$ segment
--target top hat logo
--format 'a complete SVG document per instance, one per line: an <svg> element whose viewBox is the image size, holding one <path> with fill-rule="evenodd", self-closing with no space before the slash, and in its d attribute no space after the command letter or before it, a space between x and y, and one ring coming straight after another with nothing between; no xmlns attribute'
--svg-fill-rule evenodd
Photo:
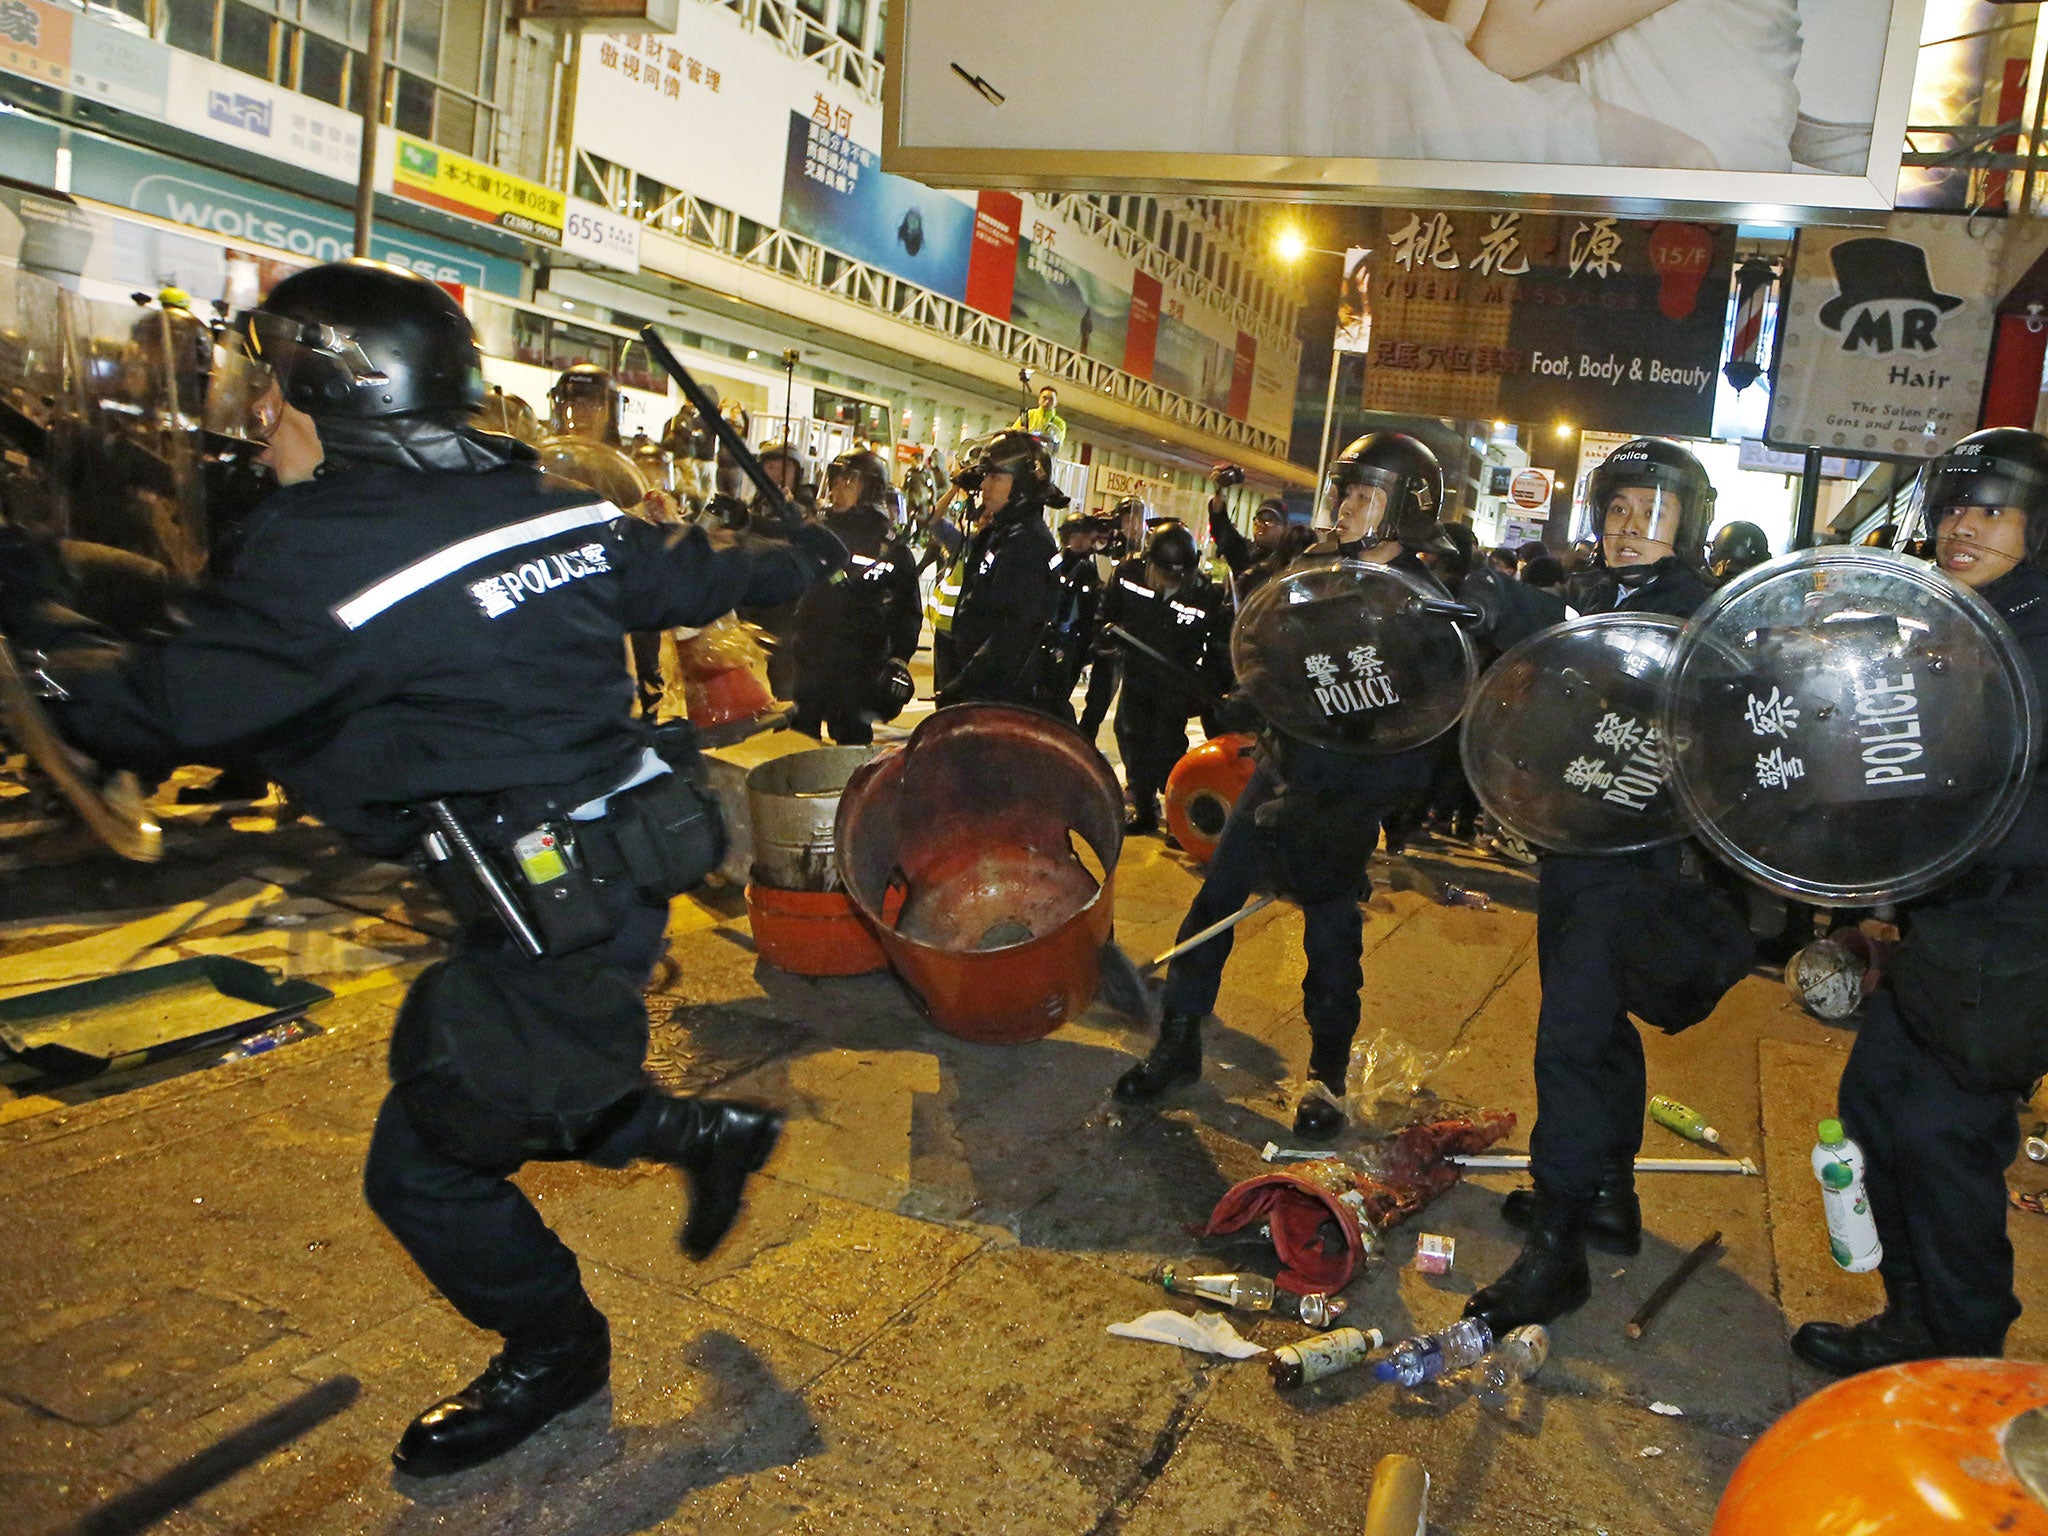
<svg viewBox="0 0 2048 1536"><path fill-rule="evenodd" d="M1931 352L1935 347L1934 331L1940 315L1957 309L1965 301L1958 296L1937 292L1931 283L1925 249L1909 242L1881 237L1864 237L1841 242L1829 253L1840 293L1821 307L1818 318L1823 327L1840 333L1852 314L1857 315L1844 337L1844 350L1853 351L1867 344L1881 354L1895 349L1890 313L1869 311L1868 306L1896 303L1906 307L1897 346Z"/></svg>

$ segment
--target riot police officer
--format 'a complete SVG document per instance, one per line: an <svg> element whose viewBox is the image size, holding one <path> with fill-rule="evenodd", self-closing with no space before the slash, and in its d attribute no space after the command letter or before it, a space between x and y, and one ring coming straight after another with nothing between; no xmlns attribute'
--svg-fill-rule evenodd
<svg viewBox="0 0 2048 1536"><path fill-rule="evenodd" d="M890 486L886 467L876 453L858 450L839 455L827 469L828 507L821 520L850 552L846 571L812 587L800 602L792 644L795 660L791 729L815 736L823 726L840 745L866 745L872 741L874 723L896 712L885 699L890 680L915 651L922 620L913 556L894 534L885 505Z"/></svg>
<svg viewBox="0 0 2048 1536"><path fill-rule="evenodd" d="M508 1176L531 1157L575 1157L612 1167L645 1158L678 1166L692 1187L684 1250L705 1256L736 1218L746 1180L776 1143L781 1117L765 1107L652 1092L640 1070L648 1030L640 991L664 946L668 898L716 858L702 801L631 717L632 685L617 663L626 631L705 624L739 602L778 602L844 559L831 534L813 527L715 550L701 530L653 527L536 468L531 449L469 425L483 391L479 354L462 308L434 282L383 263L353 259L291 274L243 322L247 345L275 370L285 406L271 458L285 487L260 507L234 570L190 601L187 627L166 643L125 648L28 602L0 561L0 613L15 636L45 646L66 732L112 762L255 742L265 769L359 850L388 859L428 842L471 872L493 868L518 922L473 899L483 883L450 882L451 900L477 915L404 1000L391 1045L392 1090L376 1120L364 1182L370 1204L438 1290L474 1325L505 1337L484 1373L411 1423L393 1457L411 1475L448 1474L496 1456L607 1383L609 1328L583 1289L576 1260ZM513 941L522 924L543 954Z"/></svg>
<svg viewBox="0 0 2048 1536"><path fill-rule="evenodd" d="M1044 666L1048 680L1043 696L1048 710L1071 724L1074 718L1071 696L1095 646L1104 589L1095 554L1096 533L1088 518L1073 515L1063 520L1059 530L1061 546L1055 573L1060 599L1045 642Z"/></svg>
<svg viewBox="0 0 2048 1536"><path fill-rule="evenodd" d="M1624 1002L1624 968L1640 961L1629 942L1653 897L1670 908L1680 932L1697 932L1703 942L1740 945L1746 936L1707 919L1723 914L1710 886L1690 878L1697 866L1691 849L1668 845L1637 853L1587 857L1545 853L1539 861L1538 954L1542 991L1535 1046L1536 1119L1530 1137L1533 1190L1514 1191L1503 1204L1503 1218L1528 1234L1523 1252L1501 1278L1472 1297L1465 1312L1485 1318L1498 1334L1525 1323L1546 1322L1583 1304L1591 1290L1586 1246L1630 1255L1639 1250L1641 1222L1632 1169L1641 1144L1646 1090L1643 1046ZM1683 447L1661 439L1636 439L1618 446L1589 478L1588 495L1601 536L1598 574L1612 610L1689 617L1710 595L1697 567L1714 506L1714 489L1700 461Z"/></svg>
<svg viewBox="0 0 2048 1536"><path fill-rule="evenodd" d="M1122 497L1108 513L1113 528L1100 549L1109 567L1103 578L1104 591L1113 590L1120 579L1141 580L1149 514L1149 507L1140 497ZM1116 699L1123 674L1123 650L1098 628L1096 642L1091 655L1089 681L1078 729L1087 741L1094 742Z"/></svg>
<svg viewBox="0 0 2048 1536"><path fill-rule="evenodd" d="M2006 1169L2018 1152L2018 1111L2048 1062L2048 794L2037 774L2014 826L1961 877L1907 910L1883 983L1868 1002L1838 1090L1839 1118L1865 1155L1865 1186L1884 1252L1878 1266L1887 1302L1882 1312L1857 1324L1807 1323L1792 1336L1792 1350L1809 1364L1837 1376L1932 1356L1998 1356L2021 1306L2013 1292L2014 1256L2006 1231ZM1985 600L2005 618L2043 690L2048 680L2048 439L2013 427L1968 436L1929 467L1923 502L1938 569Z"/></svg>
<svg viewBox="0 0 2048 1536"><path fill-rule="evenodd" d="M1042 675L1042 639L1057 610L1059 594L1053 569L1058 550L1044 518L1045 508L1064 509L1069 500L1051 480L1051 456L1043 442L1032 433L1012 429L994 434L960 476L974 490L987 521L976 528L963 557L962 583L949 631L956 670L936 696L941 706L965 702L1043 703L1053 682Z"/></svg>
<svg viewBox="0 0 2048 1536"><path fill-rule="evenodd" d="M1240 607L1265 580L1290 563L1314 540L1308 530L1291 524L1283 501L1267 497L1255 510L1249 539L1229 520L1220 489L1213 494L1208 505L1210 539L1231 573L1235 601Z"/></svg>
<svg viewBox="0 0 2048 1536"><path fill-rule="evenodd" d="M1259 885L1278 884L1301 904L1304 917L1303 1011L1310 1029L1309 1081L1295 1108L1294 1130L1305 1138L1329 1138L1344 1127L1341 1101L1361 1006L1363 934L1360 904L1370 890L1367 868L1386 808L1428 787L1434 754L1427 746L1383 757L1354 756L1267 730L1254 776L1229 816L1198 893L1178 933L1182 940L1233 914ZM1407 433L1375 432L1352 442L1332 465L1327 500L1329 549L1395 567L1430 583L1419 556L1425 549L1450 550L1437 516L1442 500L1442 469L1427 446ZM1202 1072L1201 1025L1214 1005L1233 940L1228 930L1170 963L1161 1031L1147 1058L1119 1077L1113 1093L1126 1102L1149 1101Z"/></svg>
<svg viewBox="0 0 2048 1536"><path fill-rule="evenodd" d="M1771 552L1768 537L1760 527L1747 521L1733 521L1716 531L1707 556L1707 571L1715 586L1724 585L1742 573L1770 560Z"/></svg>
<svg viewBox="0 0 2048 1536"><path fill-rule="evenodd" d="M1131 809L1125 832L1146 835L1159 829L1158 797L1174 766L1187 749L1187 722L1191 715L1207 712L1228 686L1227 613L1220 591L1199 572L1199 553L1190 530L1177 523L1159 530L1146 549L1139 581L1120 574L1104 595L1101 620L1107 641L1121 649L1124 678L1115 726Z"/></svg>

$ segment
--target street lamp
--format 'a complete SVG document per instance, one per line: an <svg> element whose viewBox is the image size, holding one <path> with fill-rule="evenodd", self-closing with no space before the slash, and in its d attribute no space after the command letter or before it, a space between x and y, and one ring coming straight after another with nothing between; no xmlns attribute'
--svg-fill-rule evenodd
<svg viewBox="0 0 2048 1536"><path fill-rule="evenodd" d="M1323 498L1323 484L1331 452L1335 394L1341 350L1336 344L1336 332L1334 328L1319 452L1316 495L1319 508ZM1292 265L1310 254L1347 258L1347 251L1311 246L1299 228L1288 226L1280 230L1273 241L1273 254L1281 262Z"/></svg>

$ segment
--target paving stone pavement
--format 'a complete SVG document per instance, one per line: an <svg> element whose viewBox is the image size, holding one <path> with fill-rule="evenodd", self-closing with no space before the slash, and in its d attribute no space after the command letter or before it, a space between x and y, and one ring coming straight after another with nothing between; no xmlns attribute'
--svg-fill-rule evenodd
<svg viewBox="0 0 2048 1536"><path fill-rule="evenodd" d="M1298 914L1284 904L1246 924L1224 990L1204 1081L1150 1112L1116 1109L1105 1094L1144 1037L1099 1009L1029 1047L975 1047L934 1031L887 976L811 982L756 965L742 909L729 895L680 902L654 1006L653 1071L670 1086L757 1095L788 1106L793 1124L729 1242L701 1266L676 1251L684 1197L667 1169L533 1165L521 1180L576 1250L617 1341L612 1390L496 1465L434 1484L397 1477L387 1453L411 1414L479 1369L491 1347L432 1293L362 1205L358 1180L397 1000L446 925L394 869L339 857L315 829L207 840L188 830L172 865L143 873L88 858L4 902L0 962L39 975L236 946L337 988L313 1039L226 1067L178 1065L68 1090L16 1079L0 1117L0 1533L45 1536L337 1373L362 1382L355 1406L154 1528L184 1536L626 1536L630 1533L1322 1533L1358 1528L1377 1457L1402 1450L1431 1469L1434 1533L1706 1533L1719 1492L1754 1435L1819 1384L1782 1346L1797 1322L1871 1310L1874 1285L1830 1264L1805 1153L1852 1036L1797 1013L1775 978L1753 976L1696 1030L1648 1040L1652 1086L1702 1108L1763 1177L1646 1176L1644 1253L1600 1264L1590 1306L1557 1326L1551 1363L1512 1412L1486 1411L1459 1390L1397 1396L1356 1372L1283 1397L1262 1370L1107 1336L1104 1325L1168 1303L1149 1276L1164 1257L1272 1269L1258 1243L1200 1243L1189 1230L1288 1128L1289 1080L1303 1069ZM1450 1058L1429 1082L1445 1104L1510 1108L1528 1122L1536 987L1529 877L1442 843L1375 866L1362 1036ZM1394 1335L1447 1323L1516 1247L1494 1208L1512 1176L1473 1177L1390 1238L1388 1262L1351 1287L1355 1319ZM1140 956L1165 946L1197 882L1188 861L1143 838L1128 846L1118 882L1119 936ZM1637 1345L1620 1325L1679 1256L1715 1228L1726 1246ZM1457 1237L1456 1268L1437 1278L1407 1268L1417 1227ZM2014 1213L2022 1276L2041 1273L2048 1222ZM1492 912L1438 905L1443 879L1491 892ZM1277 1345L1303 1330L1273 1318L1241 1325L1254 1342ZM2013 1352L2041 1359L2048 1335L2029 1311ZM168 931L131 928L181 901L201 911ZM1649 1151L1694 1152L1653 1125Z"/></svg>

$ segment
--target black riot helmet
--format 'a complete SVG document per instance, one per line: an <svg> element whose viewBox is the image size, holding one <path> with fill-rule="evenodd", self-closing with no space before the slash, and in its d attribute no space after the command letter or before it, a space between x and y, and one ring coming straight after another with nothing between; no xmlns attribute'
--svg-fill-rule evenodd
<svg viewBox="0 0 2048 1536"><path fill-rule="evenodd" d="M1650 535L1659 543L1669 543L1680 558L1690 563L1698 562L1712 518L1716 492L1702 464L1688 449L1666 439L1645 437L1631 440L1616 447L1589 477L1587 495L1595 535L1603 529L1610 500L1620 490L1644 487L1658 492L1657 505L1650 515Z"/></svg>
<svg viewBox="0 0 2048 1536"><path fill-rule="evenodd" d="M870 450L853 450L841 454L832 460L826 471L826 484L828 492L833 482L851 477L858 482L857 506L886 506L891 485L888 469L880 456Z"/></svg>
<svg viewBox="0 0 2048 1536"><path fill-rule="evenodd" d="M1155 565L1166 571L1184 576L1192 574L1199 566L1199 553L1192 533L1177 521L1159 528L1146 546L1145 560L1148 565Z"/></svg>
<svg viewBox="0 0 2048 1536"><path fill-rule="evenodd" d="M765 470L777 462L788 465L790 469L790 481L787 494L794 494L804 487L806 464L801 454L791 446L781 442L771 442L762 446L757 453L757 459Z"/></svg>
<svg viewBox="0 0 2048 1536"><path fill-rule="evenodd" d="M1928 466L1922 503L1928 535L1937 534L1942 518L1963 506L2017 508L2027 515L2026 548L2028 558L2039 562L2048 543L2048 437L2020 428L2002 427L1979 431L1963 438Z"/></svg>
<svg viewBox="0 0 2048 1536"><path fill-rule="evenodd" d="M485 393L480 356L468 318L455 298L430 279L381 261L353 258L305 269L280 280L260 306L242 316L241 335L254 357L272 367L288 404L317 419L369 420L424 413L464 416L482 402Z"/></svg>
<svg viewBox="0 0 2048 1536"><path fill-rule="evenodd" d="M1051 456L1042 439L1035 434L1017 429L1009 429L993 434L977 453L973 467L980 478L993 473L1007 473L1013 478L1007 507L1065 508L1070 500L1051 480Z"/></svg>
<svg viewBox="0 0 2048 1536"><path fill-rule="evenodd" d="M575 364L564 370L550 390L550 435L587 438L616 446L620 442L620 392L606 369L588 362Z"/></svg>
<svg viewBox="0 0 2048 1536"><path fill-rule="evenodd" d="M1736 521L1724 526L1716 533L1708 551L1707 564L1709 574L1718 582L1724 583L1772 558L1768 537L1755 523Z"/></svg>
<svg viewBox="0 0 2048 1536"><path fill-rule="evenodd" d="M1436 455L1418 438L1402 432L1378 431L1357 438L1331 463L1328 507L1332 516L1353 489L1363 484L1385 492L1382 509L1364 534L1365 543L1397 541L1411 550L1430 549L1450 554L1454 549L1445 538L1439 517L1443 501L1443 473Z"/></svg>

